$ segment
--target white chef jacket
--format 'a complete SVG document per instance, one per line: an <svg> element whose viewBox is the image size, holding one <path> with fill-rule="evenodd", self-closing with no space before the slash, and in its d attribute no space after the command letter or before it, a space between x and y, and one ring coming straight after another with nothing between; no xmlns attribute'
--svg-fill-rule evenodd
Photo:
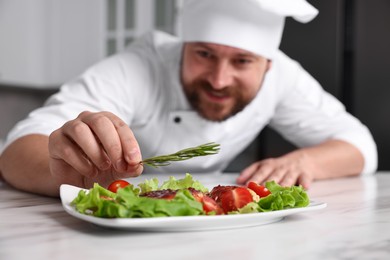
<svg viewBox="0 0 390 260"><path fill-rule="evenodd" d="M346 112L344 106L335 98L323 90L317 81L312 78L299 64L280 51L273 61L272 68L267 72L263 85L257 95L247 107L236 115L222 122L213 122L203 119L192 109L183 92L180 80L180 66L182 43L176 37L160 32L154 32L145 35L136 41L123 52L110 57L91 67L84 74L62 86L59 92L48 99L44 106L30 113L26 119L18 123L9 133L6 145L18 138L28 134L37 133L48 135L67 121L75 118L83 111L108 111L117 115L129 125L139 142L143 158L176 152L177 150L194 146L209 142L215 142L221 145L219 154L174 163L157 169L146 167L145 171L163 171L172 173L189 172L206 172L223 171L234 158L250 144L267 124L298 147L316 145L330 139L344 140L356 146L364 156L365 162L363 174L373 173L377 166L377 152L375 143L368 129L358 120Z"/></svg>

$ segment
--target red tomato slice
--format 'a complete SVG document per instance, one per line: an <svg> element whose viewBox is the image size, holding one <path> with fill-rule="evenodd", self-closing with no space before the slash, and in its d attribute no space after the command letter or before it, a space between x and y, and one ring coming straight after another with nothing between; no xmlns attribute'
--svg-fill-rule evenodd
<svg viewBox="0 0 390 260"><path fill-rule="evenodd" d="M272 193L264 186L258 184L254 182L249 182L248 184L248 188L254 191L257 195L261 197L265 197Z"/></svg>
<svg viewBox="0 0 390 260"><path fill-rule="evenodd" d="M223 214L223 212L222 208L218 205L216 201L209 197L205 195L206 196L203 196L202 202L203 206L203 210L207 213L214 212L218 215Z"/></svg>
<svg viewBox="0 0 390 260"><path fill-rule="evenodd" d="M218 203L220 203L220 198L223 193L230 191L234 189L239 186L225 186L217 185L219 186L215 186L208 195Z"/></svg>
<svg viewBox="0 0 390 260"><path fill-rule="evenodd" d="M227 191L221 194L220 198L221 206L224 212L227 213L231 211L235 211L251 202L253 202L253 198L251 194L247 188L243 187L237 187L235 188Z"/></svg>
<svg viewBox="0 0 390 260"><path fill-rule="evenodd" d="M203 211L206 213L214 212L218 215L223 214L223 210L222 209L214 199L204 194L203 193L192 188L189 188L193 196L197 201L202 203L203 207Z"/></svg>
<svg viewBox="0 0 390 260"><path fill-rule="evenodd" d="M113 182L107 187L109 188L106 188L112 192L116 193L118 189L123 188L129 185L130 185L130 183L124 180L117 180Z"/></svg>

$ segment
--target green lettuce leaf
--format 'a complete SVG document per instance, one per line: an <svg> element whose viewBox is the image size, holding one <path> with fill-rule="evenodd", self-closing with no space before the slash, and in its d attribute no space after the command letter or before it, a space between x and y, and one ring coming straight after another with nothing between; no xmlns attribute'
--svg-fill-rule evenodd
<svg viewBox="0 0 390 260"><path fill-rule="evenodd" d="M91 210L93 211L96 207L101 202L103 197L110 199L114 199L116 196L116 194L102 187L96 183L95 183L93 187L87 192L83 190L80 190L77 197L73 200L71 204L75 206L76 210L85 214L90 214Z"/></svg>
<svg viewBox="0 0 390 260"><path fill-rule="evenodd" d="M164 182L160 188L161 189L173 189L171 190L184 189L193 188L202 192L208 192L208 189L202 185L199 181L193 179L192 175L188 173L186 173L185 177L182 179L177 180L177 179L172 176L168 180Z"/></svg>
<svg viewBox="0 0 390 260"><path fill-rule="evenodd" d="M157 178L152 178L154 179L146 180L142 183L138 184L138 188L139 186L141 190L141 193L144 193L157 190L159 189L159 182Z"/></svg>
<svg viewBox="0 0 390 260"><path fill-rule="evenodd" d="M202 204L194 199L190 191L186 189L184 190L179 190L176 195L172 200L168 200L145 197L138 197L139 190L130 185L122 189L119 189L116 194L109 191L97 184L95 184L93 188L87 193L82 190L72 202L78 212L104 218L144 218L170 216L179 216L202 215L204 214Z"/></svg>
<svg viewBox="0 0 390 260"><path fill-rule="evenodd" d="M258 203L259 207L259 211L263 211L263 212L276 210L280 210L290 208L305 207L309 205L310 201L308 196L306 192L302 186L283 187L279 185L276 182L272 181L265 184L266 188L272 193L266 197L260 198Z"/></svg>
<svg viewBox="0 0 390 260"><path fill-rule="evenodd" d="M244 207L240 208L236 211L234 211L228 212L229 215L240 214L257 213L259 212L259 205L255 202L251 202L247 204Z"/></svg>
<svg viewBox="0 0 390 260"><path fill-rule="evenodd" d="M141 190L141 194L144 193L157 190L163 190L167 189L176 190L184 189L193 188L202 192L208 192L208 189L198 181L193 179L192 175L188 173L186 173L185 177L181 179L176 179L176 178L172 176L160 186L159 187L159 182L157 178L152 178L154 179L144 181L143 183L138 184Z"/></svg>
<svg viewBox="0 0 390 260"><path fill-rule="evenodd" d="M122 205L129 209L128 215L125 217L137 218L150 217L173 216L178 216L203 215L203 208L202 204L194 199L190 191L186 190L180 190L176 193L175 197L171 200L160 199L145 197L140 197L125 188L121 190L118 190L118 194L117 201Z"/></svg>

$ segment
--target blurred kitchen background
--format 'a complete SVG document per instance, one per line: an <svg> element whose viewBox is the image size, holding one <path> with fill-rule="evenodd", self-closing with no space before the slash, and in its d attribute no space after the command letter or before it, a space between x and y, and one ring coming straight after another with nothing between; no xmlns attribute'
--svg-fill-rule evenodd
<svg viewBox="0 0 390 260"><path fill-rule="evenodd" d="M175 34L178 26L175 21L182 0L0 0L0 146L9 131L15 123L25 117L31 110L41 106L48 96L54 93L60 85L82 73L87 67L103 58L121 50L137 36L152 29L157 29ZM310 2L320 11L319 16L308 24L300 24L289 18L286 23L281 49L301 63L323 86L327 90L343 102L347 109L370 128L378 145L379 157L379 170L390 170L390 139L387 135L390 131L390 15L390 0L311 0ZM249 163L261 158L279 155L294 148L269 128L259 135L256 141L229 166L228 171L237 171Z"/></svg>

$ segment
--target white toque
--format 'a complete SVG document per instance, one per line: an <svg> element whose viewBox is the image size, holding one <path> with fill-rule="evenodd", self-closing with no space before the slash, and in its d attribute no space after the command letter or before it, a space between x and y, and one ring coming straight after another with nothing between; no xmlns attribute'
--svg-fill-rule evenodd
<svg viewBox="0 0 390 260"><path fill-rule="evenodd" d="M275 54L279 47L286 17L290 16L296 20L303 23L309 22L318 15L318 10L304 0L185 0L180 15L181 30L180 35L185 42L208 42L220 44L243 49L265 57L271 59Z"/></svg>

